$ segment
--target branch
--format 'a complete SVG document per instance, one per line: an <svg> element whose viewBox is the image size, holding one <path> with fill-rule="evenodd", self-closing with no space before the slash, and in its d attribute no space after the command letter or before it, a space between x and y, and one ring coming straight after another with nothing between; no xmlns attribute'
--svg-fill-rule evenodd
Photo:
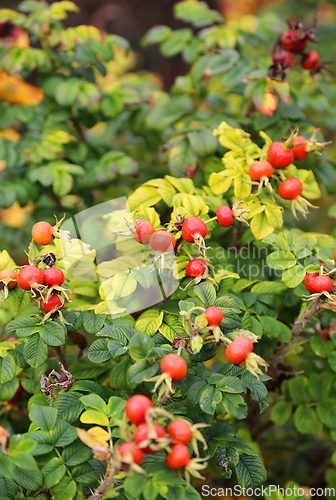
<svg viewBox="0 0 336 500"><path fill-rule="evenodd" d="M112 469L108 477L103 480L100 485L87 500L100 500L103 496L106 489L111 485L112 485L115 480L114 477L118 470L119 469L115 468L113 469Z"/></svg>
<svg viewBox="0 0 336 500"><path fill-rule="evenodd" d="M301 316L296 320L293 326L292 331L292 338L289 343L278 347L275 351L274 355L270 363L271 368L276 371L284 356L291 348L293 344L301 332L304 328L307 322L308 322L319 312L322 299L319 297L313 301L313 306L309 309Z"/></svg>
<svg viewBox="0 0 336 500"><path fill-rule="evenodd" d="M67 371L68 365L67 361L65 357L62 349L61 346L58 346L54 347L56 354L56 356L59 362L63 364L64 367Z"/></svg>

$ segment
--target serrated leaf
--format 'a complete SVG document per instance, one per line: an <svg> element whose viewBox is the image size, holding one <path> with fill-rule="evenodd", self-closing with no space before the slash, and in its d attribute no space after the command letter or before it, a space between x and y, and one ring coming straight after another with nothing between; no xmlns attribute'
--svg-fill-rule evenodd
<svg viewBox="0 0 336 500"><path fill-rule="evenodd" d="M54 429L57 419L57 413L58 415L57 409L51 407L41 406L34 404L31 409L29 413L29 417L32 422L43 431L49 432Z"/></svg>
<svg viewBox="0 0 336 500"><path fill-rule="evenodd" d="M42 467L41 471L43 475L43 488L49 489L59 483L64 476L66 472L66 468L61 458L55 457L50 460Z"/></svg>
<svg viewBox="0 0 336 500"><path fill-rule="evenodd" d="M3 384L7 383L13 380L13 379L15 375L15 367L16 367L14 359L12 356L5 356L7 357L0 358L0 383Z"/></svg>
<svg viewBox="0 0 336 500"><path fill-rule="evenodd" d="M35 333L29 337L24 347L23 353L24 357L28 364L34 368L37 368L43 364L46 360L48 356L48 347L46 343L41 339L39 333Z"/></svg>

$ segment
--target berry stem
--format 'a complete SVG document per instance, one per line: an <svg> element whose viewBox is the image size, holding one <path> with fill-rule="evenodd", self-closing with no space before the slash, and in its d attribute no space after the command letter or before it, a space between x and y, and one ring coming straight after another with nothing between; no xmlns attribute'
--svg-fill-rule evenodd
<svg viewBox="0 0 336 500"><path fill-rule="evenodd" d="M217 220L217 216L214 217L209 219L210 220L204 221L206 225L207 224L208 224L216 220Z"/></svg>

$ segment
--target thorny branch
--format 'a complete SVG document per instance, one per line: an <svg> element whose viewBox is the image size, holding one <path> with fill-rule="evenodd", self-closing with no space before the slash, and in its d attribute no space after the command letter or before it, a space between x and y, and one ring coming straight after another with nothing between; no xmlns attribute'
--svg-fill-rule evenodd
<svg viewBox="0 0 336 500"><path fill-rule="evenodd" d="M99 486L88 499L89 500L99 500L103 497L104 493L109 486L112 485L115 480L114 477L117 472L118 472L117 468L113 468L110 473L109 476L104 479Z"/></svg>

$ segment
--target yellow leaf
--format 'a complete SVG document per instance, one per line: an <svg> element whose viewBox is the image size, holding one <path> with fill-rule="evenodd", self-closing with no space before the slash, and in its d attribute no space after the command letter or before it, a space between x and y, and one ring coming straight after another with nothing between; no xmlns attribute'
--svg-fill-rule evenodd
<svg viewBox="0 0 336 500"><path fill-rule="evenodd" d="M233 178L224 176L223 173L212 173L210 176L209 181L209 185L214 194L218 195L227 192L230 188L232 183L232 179Z"/></svg>
<svg viewBox="0 0 336 500"><path fill-rule="evenodd" d="M98 410L90 409L85 411L84 411L80 417L80 419L82 423L93 424L97 424L105 426L109 426L109 421L107 416L102 412Z"/></svg>
<svg viewBox="0 0 336 500"><path fill-rule="evenodd" d="M139 210L143 207L148 207L152 206L156 204L161 200L161 196L156 188L147 186L142 186L136 190L129 196L128 201L129 206L131 211Z"/></svg>
<svg viewBox="0 0 336 500"><path fill-rule="evenodd" d="M274 227L271 226L268 221L265 213L261 212L253 217L250 226L253 234L257 240L265 238L266 236L270 234L274 231Z"/></svg>
<svg viewBox="0 0 336 500"><path fill-rule="evenodd" d="M109 433L100 427L93 427L87 431L83 429L77 428L77 432L78 436L84 444L91 448L95 445L99 444L99 445L108 447L107 443L111 437Z"/></svg>
<svg viewBox="0 0 336 500"><path fill-rule="evenodd" d="M173 205L177 210L181 207L185 208L187 213L193 216L205 215L208 211L208 207L201 196L197 195L193 195L185 193L176 193L172 198Z"/></svg>

